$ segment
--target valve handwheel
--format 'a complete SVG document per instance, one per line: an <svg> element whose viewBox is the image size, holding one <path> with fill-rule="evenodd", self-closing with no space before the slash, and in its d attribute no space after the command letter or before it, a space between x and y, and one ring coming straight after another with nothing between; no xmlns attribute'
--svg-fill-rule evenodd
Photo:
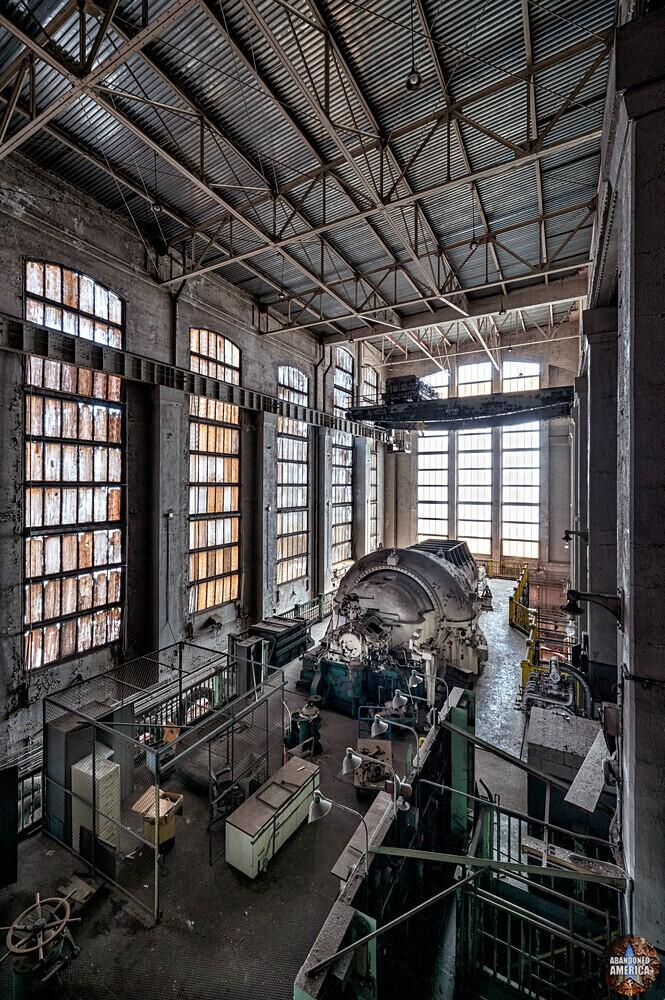
<svg viewBox="0 0 665 1000"><path fill-rule="evenodd" d="M43 900L37 892L34 904L22 912L9 927L0 928L7 931L6 941L7 953L19 958L38 952L38 961L43 961L45 957L45 949L49 949L56 939L66 933L68 923L78 920L71 917L70 905L67 899L62 897L50 897Z"/></svg>

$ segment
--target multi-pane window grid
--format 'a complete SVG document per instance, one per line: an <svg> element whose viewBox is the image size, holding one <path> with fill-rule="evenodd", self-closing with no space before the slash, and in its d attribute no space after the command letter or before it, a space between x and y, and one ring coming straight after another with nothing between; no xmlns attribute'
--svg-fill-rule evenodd
<svg viewBox="0 0 665 1000"><path fill-rule="evenodd" d="M437 371L423 377L422 381L435 391L438 397L442 399L448 398L449 394L450 372L439 368Z"/></svg>
<svg viewBox="0 0 665 1000"><path fill-rule="evenodd" d="M440 538L444 539L448 537L448 432L425 432L418 440L418 535L419 541L428 538Z"/></svg>
<svg viewBox="0 0 665 1000"><path fill-rule="evenodd" d="M120 378L41 358L26 358L24 502L25 541L24 638L24 661L27 669L37 669L119 640L123 597L123 412Z"/></svg>
<svg viewBox="0 0 665 1000"><path fill-rule="evenodd" d="M352 558L353 506L353 435L342 431L334 431L332 438L332 567L339 573ZM352 355L344 349L337 348L334 376L334 411L336 416L344 417L352 404L354 363Z"/></svg>
<svg viewBox="0 0 665 1000"><path fill-rule="evenodd" d="M539 498L540 458L540 427L538 422L503 428L502 433L502 555L532 559L539 558Z"/></svg>
<svg viewBox="0 0 665 1000"><path fill-rule="evenodd" d="M371 366L365 365L362 370L363 377L362 384L361 402L365 405L379 404L379 374L377 370Z"/></svg>
<svg viewBox="0 0 665 1000"><path fill-rule="evenodd" d="M121 299L110 290L88 276L57 264L34 261L27 261L25 271L25 316L29 321L103 345L118 348L122 348L123 307Z"/></svg>
<svg viewBox="0 0 665 1000"><path fill-rule="evenodd" d="M280 416L278 420L277 503L277 583L281 584L306 577L308 572L309 502L308 488L309 470L308 440L309 432L307 423L292 418ZM278 370L278 398L303 406L308 406L308 381L304 373L290 366L281 366Z"/></svg>
<svg viewBox="0 0 665 1000"><path fill-rule="evenodd" d="M462 397L484 395L492 392L492 366L489 361L460 365L457 375L458 379L457 396Z"/></svg>
<svg viewBox="0 0 665 1000"><path fill-rule="evenodd" d="M239 594L239 517L240 448L239 411L237 406L205 397L190 396L189 539L189 611L195 613L236 600ZM237 347L221 335L209 330L191 329L190 334L190 370L235 384L240 384L240 354Z"/></svg>
<svg viewBox="0 0 665 1000"><path fill-rule="evenodd" d="M536 362L504 361L502 375L502 387L504 392L512 392L538 389L540 385L540 365Z"/></svg>
<svg viewBox="0 0 665 1000"><path fill-rule="evenodd" d="M472 553L479 556L491 555L492 517L492 437L491 430L457 432L457 536L466 541Z"/></svg>
<svg viewBox="0 0 665 1000"><path fill-rule="evenodd" d="M378 447L376 442L372 442L370 448L369 515L369 551L375 551L379 546L378 501Z"/></svg>

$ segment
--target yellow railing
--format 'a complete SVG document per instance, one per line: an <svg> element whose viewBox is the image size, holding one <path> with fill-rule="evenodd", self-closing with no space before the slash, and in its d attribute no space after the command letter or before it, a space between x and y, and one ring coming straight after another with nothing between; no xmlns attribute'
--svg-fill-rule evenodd
<svg viewBox="0 0 665 1000"><path fill-rule="evenodd" d="M514 594L509 599L509 612L508 617L509 625L528 636L532 626L537 619L537 611L529 607L529 566L525 564L522 569Z"/></svg>

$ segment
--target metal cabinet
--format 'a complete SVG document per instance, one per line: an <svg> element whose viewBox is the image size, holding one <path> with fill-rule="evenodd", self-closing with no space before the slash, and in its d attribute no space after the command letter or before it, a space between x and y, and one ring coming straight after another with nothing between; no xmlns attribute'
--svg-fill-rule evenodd
<svg viewBox="0 0 665 1000"><path fill-rule="evenodd" d="M314 791L319 787L319 767L310 761L295 757L290 760L229 816L226 822L226 861L249 877L254 878L267 867L268 862L306 819Z"/></svg>

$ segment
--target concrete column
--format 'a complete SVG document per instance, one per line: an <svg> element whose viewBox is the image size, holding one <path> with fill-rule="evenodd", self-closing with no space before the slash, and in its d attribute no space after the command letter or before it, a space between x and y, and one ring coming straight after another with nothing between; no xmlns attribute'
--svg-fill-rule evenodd
<svg viewBox="0 0 665 1000"><path fill-rule="evenodd" d="M617 318L616 309L610 307L584 311L583 329L588 345L588 506L587 591L597 593L614 593L617 585L616 521L617 465ZM597 605L589 604L587 610L587 625L589 637L589 673L596 696L610 698L616 685L617 631L613 617Z"/></svg>
<svg viewBox="0 0 665 1000"><path fill-rule="evenodd" d="M3 570L0 586L0 744L2 755L19 749L23 736L40 729L41 719L36 712L31 727L27 718L27 712L19 712L18 708L27 706L29 678L23 667L23 621L22 617L23 541L23 439L24 421L23 370L21 356L0 351L0 397L4 404L0 407L0 564Z"/></svg>
<svg viewBox="0 0 665 1000"><path fill-rule="evenodd" d="M546 522L546 545L541 554L542 561L551 564L559 564L561 576L566 577L565 568L569 561L569 552L563 539L564 531L571 526L571 481L570 418L557 418L546 422L541 436L546 442L542 457L541 483L545 481L547 497L541 497L541 515Z"/></svg>
<svg viewBox="0 0 665 1000"><path fill-rule="evenodd" d="M318 492L319 501L315 529L316 546L317 550L315 588L317 593L326 593L332 589L332 508L331 504L332 492L332 432L320 427L315 440L315 446L317 450L317 479L314 484Z"/></svg>
<svg viewBox="0 0 665 1000"><path fill-rule="evenodd" d="M665 391L665 365L663 361L663 331L665 327L665 231L661 214L665 199L665 91L662 84L665 16L631 23L617 32L616 90L624 95L616 143L622 154L616 202L619 214L618 279L619 324L618 360L617 563L625 597L624 630L620 635L619 654L623 668L622 799L622 835L627 869L634 882L633 931L648 938L655 947L665 950L665 724L665 458L663 422Z"/></svg>
<svg viewBox="0 0 665 1000"><path fill-rule="evenodd" d="M256 545L257 551L261 549L261 558L256 560L257 566L261 567L260 578L260 589L261 595L260 612L262 617L274 614L277 609L276 550L277 520L277 416L270 413L262 413L259 420L258 453L261 457L261 473L260 480L257 484L259 502L257 506L257 539L248 540L248 544Z"/></svg>
<svg viewBox="0 0 665 1000"><path fill-rule="evenodd" d="M492 457L492 481L491 494L492 498L491 519L491 558L493 562L500 563L502 558L502 535L501 526L502 510L501 506L502 490L502 427L491 427ZM500 393L502 389L502 370L492 367L492 393Z"/></svg>
<svg viewBox="0 0 665 1000"><path fill-rule="evenodd" d="M414 431L411 435L411 453L386 451L385 466L385 495L384 540L386 546L405 547L417 542L417 436Z"/></svg>
<svg viewBox="0 0 665 1000"><path fill-rule="evenodd" d="M385 462L386 448L384 444L376 444L377 456L377 544L379 548L385 544L383 531L385 515Z"/></svg>
<svg viewBox="0 0 665 1000"><path fill-rule="evenodd" d="M573 423L574 475L572 497L572 523L566 526L576 530L586 529L588 522L588 502L587 498L588 480L588 387L586 371L575 379L575 402L573 408ZM578 536L574 536L570 542L571 581L574 589L585 590L587 577L586 560L587 547ZM580 634L586 630L586 606L583 614L579 619Z"/></svg>
<svg viewBox="0 0 665 1000"><path fill-rule="evenodd" d="M153 573L158 589L156 642L159 647L170 645L180 637L181 623L187 619L188 590L186 585L188 578L188 498L187 494L189 447L187 397L175 389L160 386L154 399L153 438L155 445L154 459L156 467L153 477L153 533L155 541L153 552Z"/></svg>

